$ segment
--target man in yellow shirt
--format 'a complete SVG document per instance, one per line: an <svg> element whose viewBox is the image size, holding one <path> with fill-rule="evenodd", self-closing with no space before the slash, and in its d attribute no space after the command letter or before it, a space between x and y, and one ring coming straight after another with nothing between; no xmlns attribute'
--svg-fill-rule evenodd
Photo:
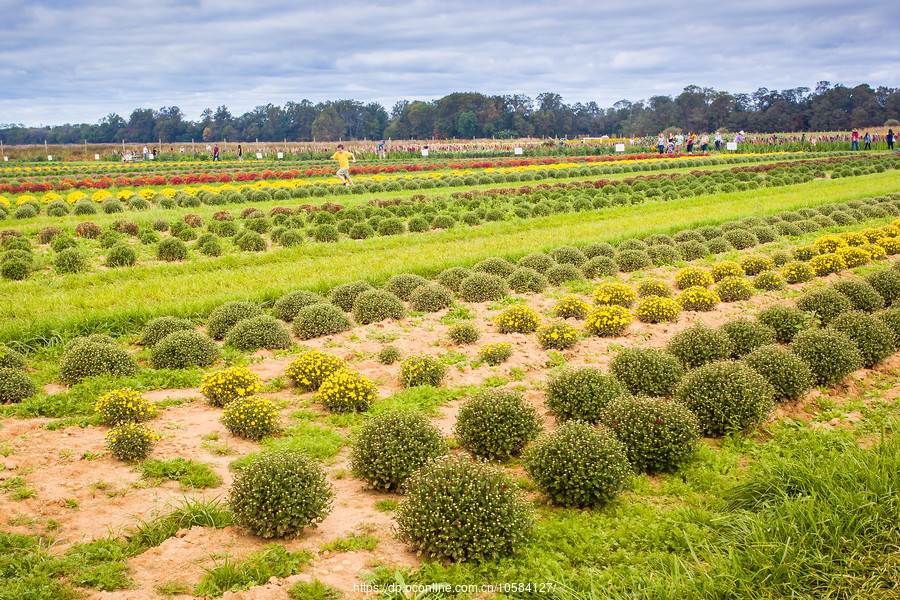
<svg viewBox="0 0 900 600"><path fill-rule="evenodd" d="M330 158L338 161L339 165L339 168L336 174L344 183L345 186L354 185L349 175L349 161L356 162L355 156L351 153L344 150L343 144L338 144L336 153Z"/></svg>

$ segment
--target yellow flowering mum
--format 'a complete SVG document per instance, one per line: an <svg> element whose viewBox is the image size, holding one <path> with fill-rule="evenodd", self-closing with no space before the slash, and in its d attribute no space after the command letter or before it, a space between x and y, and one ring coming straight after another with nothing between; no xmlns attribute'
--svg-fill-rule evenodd
<svg viewBox="0 0 900 600"><path fill-rule="evenodd" d="M154 404L145 399L140 393L130 388L114 389L96 400L94 407L99 414L104 424L111 426L123 423L137 423L147 421L156 415L157 411Z"/></svg>
<svg viewBox="0 0 900 600"><path fill-rule="evenodd" d="M200 391L212 406L224 406L229 402L239 397L253 395L261 389L262 380L259 376L244 366L235 366L204 375L201 381Z"/></svg>
<svg viewBox="0 0 900 600"><path fill-rule="evenodd" d="M280 426L280 419L278 409L269 399L259 396L239 397L226 405L221 420L226 429L236 435L254 440L258 440L277 431Z"/></svg>
<svg viewBox="0 0 900 600"><path fill-rule="evenodd" d="M541 325L541 317L535 309L525 305L519 304L504 309L494 320L498 327L499 333L528 333L533 332Z"/></svg>
<svg viewBox="0 0 900 600"><path fill-rule="evenodd" d="M333 373L323 381L316 396L328 409L334 412L361 412L366 410L378 397L376 386L371 380L358 372L347 369L342 369Z"/></svg>
<svg viewBox="0 0 900 600"><path fill-rule="evenodd" d="M631 323L633 318L628 309L623 306L616 304L603 304L592 309L586 318L585 323L585 329L592 334L602 337L613 337L620 336Z"/></svg>

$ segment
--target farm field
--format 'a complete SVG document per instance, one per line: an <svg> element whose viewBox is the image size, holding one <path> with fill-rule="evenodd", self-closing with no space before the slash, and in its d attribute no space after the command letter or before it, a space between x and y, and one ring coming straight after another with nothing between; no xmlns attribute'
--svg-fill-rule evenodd
<svg viewBox="0 0 900 600"><path fill-rule="evenodd" d="M900 385L900 159L897 154L781 153L661 160L654 156L420 160L360 164L355 187L337 186L327 163L72 165L0 171L0 298L0 599L11 598L590 598L892 598L900 592L898 389Z"/></svg>

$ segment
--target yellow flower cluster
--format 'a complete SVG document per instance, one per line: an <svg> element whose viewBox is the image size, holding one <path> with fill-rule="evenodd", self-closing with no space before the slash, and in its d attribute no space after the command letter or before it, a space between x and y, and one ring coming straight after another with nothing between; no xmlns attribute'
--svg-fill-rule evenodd
<svg viewBox="0 0 900 600"><path fill-rule="evenodd" d="M512 347L510 343L506 342L484 344L478 351L479 359L488 364L494 366L501 364L510 358L512 354Z"/></svg>
<svg viewBox="0 0 900 600"><path fill-rule="evenodd" d="M795 258L800 261L808 261L819 254L818 249L813 245L800 245L793 248L792 253Z"/></svg>
<svg viewBox="0 0 900 600"><path fill-rule="evenodd" d="M846 264L840 256L833 252L821 254L812 258L808 263L816 276L826 276L832 273L837 273L847 268Z"/></svg>
<svg viewBox="0 0 900 600"><path fill-rule="evenodd" d="M371 380L358 372L346 368L333 373L323 381L316 396L331 412L365 412L378 397L377 388Z"/></svg>
<svg viewBox="0 0 900 600"><path fill-rule="evenodd" d="M569 318L584 319L590 309L590 305L577 295L568 295L557 301L553 309L555 315L562 318Z"/></svg>
<svg viewBox="0 0 900 600"><path fill-rule="evenodd" d="M557 321L540 328L537 333L539 342L544 349L549 349L562 350L570 348L575 345L580 336L580 331L578 328L561 321Z"/></svg>
<svg viewBox="0 0 900 600"><path fill-rule="evenodd" d="M108 431L105 437L106 447L112 455L124 461L136 461L144 459L150 452L153 446L160 438L159 434L143 425L136 423L122 423Z"/></svg>
<svg viewBox="0 0 900 600"><path fill-rule="evenodd" d="M804 262L797 260L788 263L782 267L781 272L787 283L791 284L804 283L812 280L814 276L812 268Z"/></svg>
<svg viewBox="0 0 900 600"><path fill-rule="evenodd" d="M842 240L849 246L861 246L868 242L867 237L861 233L863 232L846 231L839 234L838 237Z"/></svg>
<svg viewBox="0 0 900 600"><path fill-rule="evenodd" d="M720 301L720 299L717 293L702 286L693 286L688 288L679 294L676 300L682 310L693 311L708 311L713 310Z"/></svg>
<svg viewBox="0 0 900 600"><path fill-rule="evenodd" d="M754 288L748 280L742 277L733 276L735 277L727 277L721 280L715 287L715 291L723 302L732 302L742 300L749 300L753 294Z"/></svg>
<svg viewBox="0 0 900 600"><path fill-rule="evenodd" d="M690 266L678 271L675 276L675 284L678 289L683 290L696 286L707 287L714 283L712 276L706 271L698 267Z"/></svg>
<svg viewBox="0 0 900 600"><path fill-rule="evenodd" d="M813 245L820 254L826 254L835 252L838 248L843 247L848 245L847 242L836 235L829 234L822 236L815 240Z"/></svg>
<svg viewBox="0 0 900 600"><path fill-rule="evenodd" d="M99 398L94 406L104 423L109 426L117 425L121 423L138 423L146 421L155 416L157 412L155 406L147 400L138 392L130 388L123 388L110 391Z"/></svg>
<svg viewBox="0 0 900 600"><path fill-rule="evenodd" d="M627 308L618 304L603 304L592 309L585 320L585 329L592 334L602 337L613 337L621 335L631 323L633 318Z"/></svg>
<svg viewBox="0 0 900 600"><path fill-rule="evenodd" d="M261 389L262 380L259 376L244 366L235 366L204 375L201 381L200 391L211 405L221 407L239 397L253 395Z"/></svg>
<svg viewBox="0 0 900 600"><path fill-rule="evenodd" d="M861 245L852 245L839 248L833 253L842 259L848 268L853 268L864 265L871 261L872 257Z"/></svg>
<svg viewBox="0 0 900 600"><path fill-rule="evenodd" d="M427 355L416 355L408 358L401 363L400 374L400 378L403 386L408 388L423 385L429 385L437 387L443 378L447 367L438 358Z"/></svg>
<svg viewBox="0 0 900 600"><path fill-rule="evenodd" d="M718 282L729 277L741 277L745 275L743 268L735 262L729 261L723 261L715 264L711 268L710 273L714 281Z"/></svg>
<svg viewBox="0 0 900 600"><path fill-rule="evenodd" d="M860 247L860 249L866 252L869 256L871 260L881 260L887 258L887 251L881 244L867 243ZM893 238L885 238L885 240L890 240Z"/></svg>
<svg viewBox="0 0 900 600"><path fill-rule="evenodd" d="M66 199L66 203L73 204L84 198L88 197L84 192L76 190L67 194Z"/></svg>
<svg viewBox="0 0 900 600"><path fill-rule="evenodd" d="M878 245L885 251L887 255L895 255L900 253L900 238L896 237L884 237L879 240Z"/></svg>
<svg viewBox="0 0 900 600"><path fill-rule="evenodd" d="M741 267L747 275L755 275L764 271L773 269L775 265L774 261L771 257L758 255L746 255L741 258L739 263Z"/></svg>
<svg viewBox="0 0 900 600"><path fill-rule="evenodd" d="M256 395L237 398L226 405L221 420L226 429L236 435L254 440L258 440L277 431L280 425L279 410L269 399Z"/></svg>
<svg viewBox="0 0 900 600"><path fill-rule="evenodd" d="M9 200L5 197L4 196L0 196L0 204L1 204L7 208L11 207Z"/></svg>
<svg viewBox="0 0 900 600"><path fill-rule="evenodd" d="M675 321L680 311L678 303L673 299L654 296L648 296L640 301L635 310L635 314L639 321L646 323L655 323Z"/></svg>
<svg viewBox="0 0 900 600"><path fill-rule="evenodd" d="M526 305L520 304L511 306L503 310L494 320L498 327L499 333L527 333L534 332L541 324L541 317L535 309Z"/></svg>
<svg viewBox="0 0 900 600"><path fill-rule="evenodd" d="M126 201L130 198L135 195L134 191L129 189L125 189L120 191L116 194L116 198L121 201Z"/></svg>
<svg viewBox="0 0 900 600"><path fill-rule="evenodd" d="M303 353L289 364L284 375L289 378L297 387L305 391L312 391L317 390L325 379L337 370L346 368L346 363L338 357L315 349L311 349Z"/></svg>
<svg viewBox="0 0 900 600"><path fill-rule="evenodd" d="M91 195L91 199L95 202L99 203L103 201L108 198L113 197L112 193L104 189L100 189L102 190L98 190Z"/></svg>
<svg viewBox="0 0 900 600"><path fill-rule="evenodd" d="M601 305L616 305L627 308L632 306L637 297L636 292L628 285L618 282L610 282L599 285L594 291L592 297L594 304Z"/></svg>

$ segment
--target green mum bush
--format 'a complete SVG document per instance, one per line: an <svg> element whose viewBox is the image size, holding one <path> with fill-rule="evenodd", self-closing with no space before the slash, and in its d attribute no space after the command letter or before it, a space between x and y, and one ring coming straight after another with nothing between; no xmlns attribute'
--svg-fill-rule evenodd
<svg viewBox="0 0 900 600"><path fill-rule="evenodd" d="M483 302L497 300L501 299L507 295L507 284L500 276L480 272L476 272L462 280L459 286L459 295L464 301L471 302Z"/></svg>
<svg viewBox="0 0 900 600"><path fill-rule="evenodd" d="M448 337L453 341L460 345L471 344L477 341L480 336L480 332L474 324L468 323L455 323L448 329Z"/></svg>
<svg viewBox="0 0 900 600"><path fill-rule="evenodd" d="M453 302L453 293L447 288L439 284L433 283L428 283L418 287L410 294L409 300L410 306L415 311L431 313L439 311L449 307Z"/></svg>
<svg viewBox="0 0 900 600"><path fill-rule="evenodd" d="M171 333L157 343L153 348L150 360L151 365L156 369L183 369L198 366L203 367L217 362L221 357L221 352L219 347L212 338L199 332L191 330L184 330Z"/></svg>
<svg viewBox="0 0 900 600"><path fill-rule="evenodd" d="M138 344L149 346L154 346L159 340L176 331L189 330L195 329L193 323L189 320L166 315L154 318L147 322L141 330Z"/></svg>
<svg viewBox="0 0 900 600"><path fill-rule="evenodd" d="M728 358L733 353L733 345L729 336L722 330L710 328L699 322L678 332L670 338L666 345L666 350L679 360L686 370L694 369L708 363Z"/></svg>
<svg viewBox="0 0 900 600"><path fill-rule="evenodd" d="M545 290L549 284L549 280L543 275L536 270L520 266L508 277L508 284L511 289L518 293L526 293L528 292L539 293Z"/></svg>
<svg viewBox="0 0 900 600"><path fill-rule="evenodd" d="M544 435L526 451L524 459L526 470L540 491L548 497L553 504L569 507L594 507L604 505L616 499L628 484L631 466L627 459L625 447L605 425L599 427L580 421L568 421L554 431Z"/></svg>
<svg viewBox="0 0 900 600"><path fill-rule="evenodd" d="M245 396L252 396L262 388L262 381L261 377L244 366L232 366L221 370L206 374L201 379L200 391L207 400L210 405L218 407L224 406L237 398Z"/></svg>
<svg viewBox="0 0 900 600"><path fill-rule="evenodd" d="M37 387L30 377L23 371L18 368L0 367L0 403L16 403L26 399L34 395L37 391Z"/></svg>
<svg viewBox="0 0 900 600"><path fill-rule="evenodd" d="M402 300L391 292L384 290L371 290L360 293L356 298L353 305L353 316L358 323L364 325L384 320L390 318L398 320L406 316L406 309Z"/></svg>
<svg viewBox="0 0 900 600"><path fill-rule="evenodd" d="M392 294L403 301L409 300L411 294L418 288L427 284L428 282L425 278L414 274L399 274L391 277L386 281L382 289Z"/></svg>
<svg viewBox="0 0 900 600"><path fill-rule="evenodd" d="M354 303L357 296L364 292L374 289L369 283L360 280L358 281L341 284L332 289L330 297L332 303L339 307L345 312L352 312Z"/></svg>
<svg viewBox="0 0 900 600"><path fill-rule="evenodd" d="M226 429L233 434L242 437L253 440L259 440L278 431L280 427L279 409L270 399L254 395L239 397L225 405L221 420Z"/></svg>
<svg viewBox="0 0 900 600"><path fill-rule="evenodd" d="M432 424L425 414L414 410L395 410L374 417L364 423L351 449L350 460L353 475L379 490L390 491L403 489L409 477L429 461L446 454L448 447L438 428Z"/></svg>
<svg viewBox="0 0 900 600"><path fill-rule="evenodd" d="M553 308L554 315L561 318L567 318L584 319L591 308L591 305L576 295L567 295L556 302Z"/></svg>
<svg viewBox="0 0 900 600"><path fill-rule="evenodd" d="M783 343L789 343L797 333L807 327L809 320L808 314L798 308L779 305L772 305L760 312L757 317L760 322L770 327L774 330L777 341Z"/></svg>
<svg viewBox="0 0 900 600"><path fill-rule="evenodd" d="M723 302L733 302L737 301L748 300L752 297L754 289L750 282L742 277L728 277L719 280L714 289L717 294Z"/></svg>
<svg viewBox="0 0 900 600"><path fill-rule="evenodd" d="M872 313L885 307L885 301L877 291L864 279L855 279L844 279L833 281L830 287L849 300L853 309Z"/></svg>
<svg viewBox="0 0 900 600"><path fill-rule="evenodd" d="M811 290L799 297L796 302L796 306L801 310L812 314L819 319L822 324L826 325L839 315L852 309L852 303L844 296L832 288L824 288L826 289Z"/></svg>
<svg viewBox="0 0 900 600"><path fill-rule="evenodd" d="M421 354L409 357L402 361L400 371L400 379L404 387L408 388L423 385L429 385L435 387L439 386L446 373L446 365L438 358L428 355Z"/></svg>
<svg viewBox="0 0 900 600"><path fill-rule="evenodd" d="M277 318L286 322L292 322L300 310L305 307L313 305L327 302L325 298L318 294L307 290L298 290L284 295L275 302L272 314Z"/></svg>
<svg viewBox="0 0 900 600"><path fill-rule="evenodd" d="M591 367L573 369L566 369L551 377L547 382L546 397L547 408L559 421L578 420L594 423L598 421L603 410L610 402L628 394L627 390L614 376L603 374L599 369Z"/></svg>
<svg viewBox="0 0 900 600"><path fill-rule="evenodd" d="M331 510L334 493L322 467L300 451L291 450L265 452L256 457L249 466L237 474L229 492L228 504L234 516L234 523L263 538L295 536L308 526L314 526L324 520Z"/></svg>
<svg viewBox="0 0 900 600"><path fill-rule="evenodd" d="M774 400L780 402L795 400L813 387L813 376L809 366L790 350L776 344L758 347L743 357L742 361L766 379L772 387Z"/></svg>
<svg viewBox="0 0 900 600"><path fill-rule="evenodd" d="M538 329L537 334L538 340L543 349L565 350L574 346L580 338L581 331L576 327L570 325L562 321L556 321L549 324Z"/></svg>
<svg viewBox="0 0 900 600"><path fill-rule="evenodd" d="M816 385L824 385L828 386L838 382L863 365L863 358L856 346L850 338L840 331L832 330L807 329L797 334L790 345L791 350L810 367Z"/></svg>
<svg viewBox="0 0 900 600"><path fill-rule="evenodd" d="M271 350L288 348L292 346L293 342L288 332L275 317L268 315L259 315L238 321L228 332L225 339L226 343L236 348L244 350L256 350L262 348Z"/></svg>
<svg viewBox="0 0 900 600"><path fill-rule="evenodd" d="M632 347L620 350L610 362L610 368L616 379L624 385L630 393L635 395L656 397L670 395L683 375L684 370L678 358L661 349Z"/></svg>
<svg viewBox="0 0 900 600"><path fill-rule="evenodd" d="M900 272L894 269L884 268L866 275L865 279L876 291L883 299L886 306L891 306L900 303Z"/></svg>
<svg viewBox="0 0 900 600"><path fill-rule="evenodd" d="M62 384L73 385L88 377L100 375L123 376L133 375L138 371L138 366L134 358L123 348L119 346L109 337L100 335L77 338L68 344L60 361L59 370L59 379Z"/></svg>
<svg viewBox="0 0 900 600"><path fill-rule="evenodd" d="M240 321L246 319L262 314L262 309L255 304L249 302L234 301L227 302L213 310L209 315L207 319L207 334L214 339L223 339L227 334L230 329Z"/></svg>
<svg viewBox="0 0 900 600"><path fill-rule="evenodd" d="M472 271L463 267L452 267L441 272L438 276L438 282L453 291L458 293L463 280L472 275Z"/></svg>
<svg viewBox="0 0 900 600"><path fill-rule="evenodd" d="M841 314L831 321L828 328L845 334L853 341L862 358L862 365L867 368L871 368L881 363L897 349L897 339L893 330L881 319L862 311L852 310Z"/></svg>
<svg viewBox="0 0 900 600"><path fill-rule="evenodd" d="M431 460L411 476L406 487L406 497L395 514L400 539L418 551L433 557L455 561L480 560L492 560L513 554L530 536L533 528L534 517L526 502L515 492L515 484L504 471L462 456L445 456Z"/></svg>
<svg viewBox="0 0 900 600"><path fill-rule="evenodd" d="M759 347L776 343L776 333L774 329L759 320L755 321L744 318L734 318L721 325L719 329L728 336L732 345L731 358L739 358Z"/></svg>
<svg viewBox="0 0 900 600"><path fill-rule="evenodd" d="M118 459L129 462L142 460L147 457L152 450L154 445L160 438L158 434L140 423L127 422L119 424L106 433L105 440L107 450Z"/></svg>
<svg viewBox="0 0 900 600"><path fill-rule="evenodd" d="M635 470L652 474L663 472L674 472L694 455L700 434L699 424L696 416L685 406L677 402L656 398L644 398L628 396L621 396L611 401L601 412L600 419L624 445L627 459Z"/></svg>
<svg viewBox="0 0 900 600"><path fill-rule="evenodd" d="M320 303L301 308L294 317L292 327L292 332L302 340L311 339L327 335L331 335L349 330L352 325L350 320L344 312L337 306L327 303Z"/></svg>
<svg viewBox="0 0 900 600"><path fill-rule="evenodd" d="M533 440L541 430L541 422L536 409L522 397L520 392L499 388L481 388L461 404L454 429L454 433L463 447L475 455L494 460L503 460L519 455L527 443Z"/></svg>

